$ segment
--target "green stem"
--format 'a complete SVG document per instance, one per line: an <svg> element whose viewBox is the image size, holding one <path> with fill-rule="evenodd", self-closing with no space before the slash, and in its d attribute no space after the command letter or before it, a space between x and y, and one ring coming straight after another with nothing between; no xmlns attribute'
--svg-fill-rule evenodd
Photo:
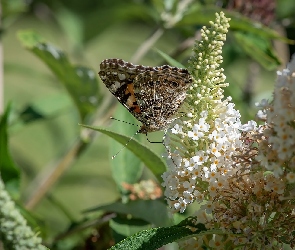
<svg viewBox="0 0 295 250"><path fill-rule="evenodd" d="M163 35L164 31L162 28L158 28L147 40L145 40L137 50L133 56L132 55L131 62L134 63L138 63L141 59L150 49L161 36Z"/></svg>

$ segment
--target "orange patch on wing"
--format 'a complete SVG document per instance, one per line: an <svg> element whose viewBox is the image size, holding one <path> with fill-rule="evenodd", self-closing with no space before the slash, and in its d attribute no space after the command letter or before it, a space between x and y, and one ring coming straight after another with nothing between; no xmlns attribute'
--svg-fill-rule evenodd
<svg viewBox="0 0 295 250"><path fill-rule="evenodd" d="M129 83L131 84L127 84L127 88L126 89L125 94L129 94L130 93L132 95L134 95L134 87L133 83Z"/></svg>
<svg viewBox="0 0 295 250"><path fill-rule="evenodd" d="M129 83L131 84L127 84L127 89L126 87L125 93L126 95L130 94L129 99L128 97L126 105L131 109L131 107L133 111L137 113L141 113L140 107L136 104L133 104L137 102L134 92L134 87L133 83Z"/></svg>

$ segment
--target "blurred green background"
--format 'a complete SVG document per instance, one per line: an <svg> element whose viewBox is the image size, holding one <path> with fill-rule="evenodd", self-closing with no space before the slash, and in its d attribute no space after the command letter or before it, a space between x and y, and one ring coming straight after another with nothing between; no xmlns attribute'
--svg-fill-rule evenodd
<svg viewBox="0 0 295 250"><path fill-rule="evenodd" d="M115 165L123 163L110 159L123 145L114 146L114 141L106 135L97 132L93 138L84 137L79 123L92 124L95 120L99 125L130 137L137 131L137 127L109 119L110 115L127 122L137 123L106 89L96 74L97 88L95 109L90 112L82 120L77 107L73 101L73 95L56 74L17 35L22 30L32 30L41 36L45 43L51 44L65 53L72 65L79 65L90 68L97 74L101 60L108 58L121 58L132 63L155 66L169 63L158 53L157 49L169 55L185 65L191 53L194 37L199 38L199 31L202 25L208 25L208 20L215 20L214 12L222 10L231 15L233 27L229 34L224 50L224 69L230 86L225 93L231 95L242 115L243 122L254 118L256 111L254 103L264 98L270 98L275 80L275 73L278 68L284 68L295 48L283 36L294 39L294 24L295 4L293 0L276 1L266 1L272 8L257 8L255 13L247 10L244 5L239 6L237 1L157 1L131 0L125 1L113 0L57 1L33 1L7 0L2 2L2 45L4 53L4 105L12 104L9 129L9 146L13 159L21 171L19 202L28 207L32 214L35 228L41 231L41 237L54 249L105 249L97 247L87 248L84 241L91 233L78 237L79 244L75 242L54 244L54 238L63 234L71 226L84 220L89 216L81 211L100 205L111 203L121 198L123 193L114 180ZM33 205L27 206L31 199L58 166L60 175L55 177L46 193ZM161 144L149 144L144 135L136 135L136 139L140 141L160 156L165 150ZM140 58L137 50L159 31L163 32ZM163 133L158 132L153 135L149 135L149 139L160 141ZM75 153L75 146L83 144L82 154ZM181 4L188 6L183 13L178 12ZM144 170L143 177L149 178L151 174L148 170ZM138 160L132 156L125 164ZM123 158L128 150L124 149L121 153ZM63 72L63 79L67 79L67 72ZM244 1L254 5L255 1ZM141 176L140 167L137 174Z"/></svg>

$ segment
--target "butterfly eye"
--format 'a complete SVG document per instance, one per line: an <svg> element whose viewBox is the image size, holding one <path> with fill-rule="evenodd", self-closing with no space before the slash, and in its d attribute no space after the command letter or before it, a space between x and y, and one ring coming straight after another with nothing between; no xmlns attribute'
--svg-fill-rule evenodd
<svg viewBox="0 0 295 250"><path fill-rule="evenodd" d="M176 82L174 80L173 82L172 80L171 85L176 88L177 87L180 85Z"/></svg>
<svg viewBox="0 0 295 250"><path fill-rule="evenodd" d="M154 83L153 81L149 81L148 83L151 87L152 85L153 87Z"/></svg>

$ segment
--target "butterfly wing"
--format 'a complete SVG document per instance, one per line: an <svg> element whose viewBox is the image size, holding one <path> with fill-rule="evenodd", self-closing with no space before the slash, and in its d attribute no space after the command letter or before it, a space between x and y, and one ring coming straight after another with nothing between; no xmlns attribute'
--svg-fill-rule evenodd
<svg viewBox="0 0 295 250"><path fill-rule="evenodd" d="M140 121L140 110L134 95L134 85L135 77L142 72L144 72L148 67L138 65L134 65L130 63L124 61L120 59L105 59L100 65L100 70L99 75L102 80L111 93L115 96L124 107L128 109L128 110L134 117Z"/></svg>
<svg viewBox="0 0 295 250"><path fill-rule="evenodd" d="M136 100L142 114L139 120L145 125L146 132L150 132L165 129L175 118L175 116L186 97L186 93L192 82L192 78L186 69L182 69L165 65L161 67L155 67L153 71L146 71L139 74L135 77L134 86L134 92Z"/></svg>
<svg viewBox="0 0 295 250"><path fill-rule="evenodd" d="M140 65L134 65L119 59L106 59L101 63L99 75L102 80L111 93L118 99L121 104L125 106L132 115L143 124L139 132L144 133L161 130L167 127L175 119L174 116L185 99L187 91L192 82L192 78L186 69L181 69L165 65L160 67L147 67Z"/></svg>

